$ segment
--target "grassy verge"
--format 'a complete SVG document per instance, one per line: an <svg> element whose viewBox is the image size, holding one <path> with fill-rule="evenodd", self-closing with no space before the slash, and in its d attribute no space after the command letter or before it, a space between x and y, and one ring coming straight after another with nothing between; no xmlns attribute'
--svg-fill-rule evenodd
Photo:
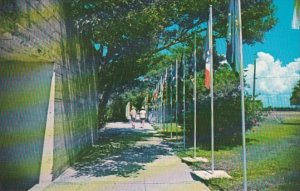
<svg viewBox="0 0 300 191"><path fill-rule="evenodd" d="M183 132L182 128L180 126L176 126L176 123L164 123L163 125L159 125L157 128L158 132L164 135L165 136L170 136L171 131L172 132L173 136L177 136L176 135L177 132L178 136L182 136L182 132Z"/></svg>
<svg viewBox="0 0 300 191"><path fill-rule="evenodd" d="M300 167L299 163L300 157L300 113L294 113L287 113L283 119L283 123L276 123L273 121L266 121L259 126L254 128L250 131L248 131L246 136L247 140L247 165L248 187L251 190L298 190L300 187ZM217 179L206 182L212 190L241 190L243 177L242 174L242 150L241 146L236 146L234 147L224 147L215 151L216 167L218 169L224 169L234 178L230 180L226 179ZM205 149L197 148L197 155L210 158L211 153L209 148ZM195 169L210 169L210 164L198 164L200 165L191 167ZM192 150L178 152L178 156L192 156Z"/></svg>

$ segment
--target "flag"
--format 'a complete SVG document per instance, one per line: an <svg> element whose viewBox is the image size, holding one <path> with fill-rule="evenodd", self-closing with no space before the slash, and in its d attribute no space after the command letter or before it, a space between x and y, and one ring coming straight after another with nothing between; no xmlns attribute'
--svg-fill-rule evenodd
<svg viewBox="0 0 300 191"><path fill-rule="evenodd" d="M300 29L300 0L295 0L294 9L292 24L292 29Z"/></svg>
<svg viewBox="0 0 300 191"><path fill-rule="evenodd" d="M205 59L205 87L208 89L210 89L210 80L211 76L210 76L212 71L211 70L211 58L212 54L211 52L212 48L210 46L210 40L211 40L209 36L211 29L211 24L209 20L208 24L207 29L206 41L203 56L204 61Z"/></svg>
<svg viewBox="0 0 300 191"><path fill-rule="evenodd" d="M157 85L153 92L153 101L156 101L158 97L158 90Z"/></svg>
<svg viewBox="0 0 300 191"><path fill-rule="evenodd" d="M164 78L163 93L163 99L166 100L167 88L168 73L168 69L167 68L165 74Z"/></svg>
<svg viewBox="0 0 300 191"><path fill-rule="evenodd" d="M160 91L159 96L161 100L163 96L164 83L164 79L161 75L160 84L159 83L160 88Z"/></svg>
<svg viewBox="0 0 300 191"><path fill-rule="evenodd" d="M228 32L226 42L227 40L227 47L226 58L234 71L240 73L240 78L241 100L241 115L242 131L243 153L243 178L244 176L243 184L244 190L247 191L247 166L246 153L245 118L245 109L244 86L243 66L242 33L242 29L241 24L242 26L241 15L241 0L230 0L229 8L228 23Z"/></svg>
<svg viewBox="0 0 300 191"><path fill-rule="evenodd" d="M226 42L227 43L226 58L232 69L239 73L240 71L240 57L241 55L239 51L241 50L240 36L241 32L241 24L239 20L239 17L240 9L238 5L237 0L230 0L229 6L228 23L228 28Z"/></svg>
<svg viewBox="0 0 300 191"><path fill-rule="evenodd" d="M211 82L213 76L212 75L213 69L212 64L212 55L213 57L212 49L213 51L212 42L212 12L210 7L210 13L209 20L207 26L207 32L205 46L203 56L204 61L205 59L205 87L208 89L210 89L211 84L212 80Z"/></svg>

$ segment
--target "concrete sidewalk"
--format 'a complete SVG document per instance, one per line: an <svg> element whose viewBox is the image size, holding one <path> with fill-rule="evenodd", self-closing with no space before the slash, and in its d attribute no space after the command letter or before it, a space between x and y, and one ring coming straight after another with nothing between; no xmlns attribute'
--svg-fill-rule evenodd
<svg viewBox="0 0 300 191"><path fill-rule="evenodd" d="M109 123L100 134L104 138L109 138L113 141L118 143L118 140L123 140L130 136L134 136L139 135L139 140L132 145L121 152L110 155L104 158L100 158L96 153L90 153L88 162L79 162L67 170L51 184L38 187L31 190L43 190L50 191L65 190L110 191L176 191L205 190L209 190L203 183L193 180L191 173L191 169L176 156L168 145L163 142L162 138L152 136L157 132L147 123L144 129L140 128L138 124L134 130L129 123ZM98 143L101 144L101 138Z"/></svg>

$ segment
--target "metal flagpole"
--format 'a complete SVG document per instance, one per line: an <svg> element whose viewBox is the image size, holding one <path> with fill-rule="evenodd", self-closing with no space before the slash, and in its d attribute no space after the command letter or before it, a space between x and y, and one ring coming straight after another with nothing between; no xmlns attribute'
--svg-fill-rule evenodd
<svg viewBox="0 0 300 191"><path fill-rule="evenodd" d="M176 73L175 75L176 79L176 109L175 113L176 117L175 115L176 119L176 139L178 139L178 61L176 58L176 71L175 69Z"/></svg>
<svg viewBox="0 0 300 191"><path fill-rule="evenodd" d="M155 88L154 92L155 90L154 94L155 92L154 96L155 96L153 100L153 111L154 109L153 115L155 118L156 119L152 121L155 123L156 123L157 119L156 106L156 94L157 88L156 90L156 86L155 84Z"/></svg>
<svg viewBox="0 0 300 191"><path fill-rule="evenodd" d="M164 112L163 107L164 103L162 102L164 102L163 98L164 94L163 90L164 82L164 77L162 74L162 82L161 87L162 85L161 101L161 121L163 129L164 127L164 120L163 122L164 118L163 119L164 114L163 116Z"/></svg>
<svg viewBox="0 0 300 191"><path fill-rule="evenodd" d="M163 76L161 76L160 87L160 92L161 90L160 97L160 114L161 120L160 121L161 125L161 129L163 125Z"/></svg>
<svg viewBox="0 0 300 191"><path fill-rule="evenodd" d="M157 124L158 126L159 124L159 80L157 86L156 84L157 88L157 92L156 107L156 116L157 120L156 118Z"/></svg>
<svg viewBox="0 0 300 191"><path fill-rule="evenodd" d="M212 32L212 7L210 4L209 26L208 24L209 30L209 49L210 67L210 86L211 104L211 153L212 161L211 163L212 173L214 173L214 99L213 101L214 97L213 80L213 55Z"/></svg>
<svg viewBox="0 0 300 191"><path fill-rule="evenodd" d="M159 94L158 89L158 83L156 86L156 92L157 90L156 94L157 93L155 102L156 114L156 123L158 126L159 121L158 116L159 116L158 111L158 92Z"/></svg>
<svg viewBox="0 0 300 191"><path fill-rule="evenodd" d="M169 101L168 97L168 93L169 95L168 90L168 76L167 74L166 81L166 93L165 97L166 97L165 101L166 107L166 124L167 122L166 127L167 131L169 128L169 123L168 125L169 119L169 108L168 99ZM166 73L168 73L168 68L166 68Z"/></svg>
<svg viewBox="0 0 300 191"><path fill-rule="evenodd" d="M149 110L149 102L148 104L149 98L149 88L147 88L146 104L145 105L146 117L149 122L149 112L148 114Z"/></svg>
<svg viewBox="0 0 300 191"><path fill-rule="evenodd" d="M194 93L193 91L194 95L194 122L194 158L196 158L196 115L197 117L196 112L196 31L194 34Z"/></svg>
<svg viewBox="0 0 300 191"><path fill-rule="evenodd" d="M171 79L169 84L168 82L169 88L168 86L169 91L168 94L169 92L168 105L168 129L171 133L171 122L170 124L171 120ZM169 78L170 80L171 78L171 74ZM168 70L171 71L171 68Z"/></svg>
<svg viewBox="0 0 300 191"><path fill-rule="evenodd" d="M167 130L166 121L166 106L167 92L167 70L166 68L165 78L165 82L164 86L165 94L163 98L164 104L164 126L165 132Z"/></svg>
<svg viewBox="0 0 300 191"><path fill-rule="evenodd" d="M183 134L184 149L186 149L186 123L185 119L186 121L185 116L186 118L185 114L186 110L185 95L185 87L186 89L185 84L185 55L183 58L183 132L184 136Z"/></svg>
<svg viewBox="0 0 300 191"><path fill-rule="evenodd" d="M252 102L252 110L254 113L255 109L254 111L255 101L255 93L256 79L256 59L255 57L254 66L253 81L253 87Z"/></svg>
<svg viewBox="0 0 300 191"><path fill-rule="evenodd" d="M172 80L173 76L172 72L173 68L173 65L171 65L171 75L170 90L170 105L171 109L170 107L171 112L170 113L171 119L170 123L171 121L171 140L173 137L172 129L173 125L173 102L172 104L173 100L172 97L173 91L172 86L172 82L173 78Z"/></svg>
<svg viewBox="0 0 300 191"><path fill-rule="evenodd" d="M244 191L247 191L247 175L246 156L246 149L245 130L245 109L244 90L244 81L243 76L244 78L243 63L243 58L242 39L242 29L241 10L241 5L240 0L235 0L237 1L238 15L239 30L239 46L240 50L239 52L240 74L240 78L241 96L241 102L242 128L242 133L243 151L243 167L244 185Z"/></svg>

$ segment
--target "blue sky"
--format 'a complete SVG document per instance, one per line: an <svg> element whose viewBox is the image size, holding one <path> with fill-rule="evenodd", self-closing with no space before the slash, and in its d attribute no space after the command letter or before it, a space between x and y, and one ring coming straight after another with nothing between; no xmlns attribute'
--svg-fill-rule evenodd
<svg viewBox="0 0 300 191"><path fill-rule="evenodd" d="M296 83L300 78L300 30L292 30L292 20L294 8L294 0L273 0L276 8L275 16L278 18L278 22L275 27L265 34L263 43L257 43L251 46L247 45L243 45L244 67L250 69L247 73L246 81L249 85L248 92L252 92L253 74L253 65L255 58L257 63L257 70L256 91L257 93L263 101L265 106L290 107L289 98L291 95L292 89ZM225 39L219 39L216 46L219 53L224 54L226 53L226 46ZM100 44L95 44L95 49L100 48ZM176 26L171 26L170 29L176 28ZM164 53L168 53L168 51L164 51ZM103 51L107 53L107 50Z"/></svg>
<svg viewBox="0 0 300 191"><path fill-rule="evenodd" d="M246 75L246 81L248 85L247 91L250 95L252 93L253 75L254 68L253 65L255 59L257 63L256 95L259 95L258 99L262 100L265 107L269 106L282 107L290 107L289 99L291 95L292 89L297 81L300 79L300 30L292 30L292 20L294 8L294 0L273 0L276 10L275 15L278 19L278 23L275 27L265 34L263 43L257 43L251 46L249 45L243 45L244 67L249 69ZM224 55L226 52L226 46L225 39L219 39L216 46L219 53ZM299 59L296 62L295 59Z"/></svg>
<svg viewBox="0 0 300 191"><path fill-rule="evenodd" d="M253 74L254 69L253 64L256 58L257 67L256 71L257 75L256 84L256 95L261 95L257 98L263 101L264 106L286 107L290 107L289 99L291 95L292 89L297 81L300 79L300 30L292 30L292 21L294 6L294 0L273 0L276 7L276 11L275 15L278 19L278 23L275 27L265 34L263 43L257 43L251 46L247 45L243 45L244 67L249 69L246 75L246 81L248 85L247 91L252 94ZM225 40L217 40L217 49L221 54L225 54L226 48Z"/></svg>
<svg viewBox="0 0 300 191"><path fill-rule="evenodd" d="M252 92L252 85L253 79L250 78L253 76L253 65L251 64L256 58L257 66L256 92L261 95L258 98L262 100L265 106L288 107L290 106L289 99L291 95L292 89L297 81L300 79L300 30L293 30L291 27L294 5L294 0L273 0L276 7L276 16L278 19L278 24L271 30L265 34L265 38L263 43L258 43L253 46L244 45L244 66L249 69L246 80L250 85L249 92ZM295 59L299 59L296 62Z"/></svg>
<svg viewBox="0 0 300 191"><path fill-rule="evenodd" d="M300 30L295 30L291 29L292 18L293 14L294 0L273 0L276 7L276 17L278 18L278 22L275 27L265 34L263 43L257 43L252 46L246 45L243 46L244 60L244 65L246 68L248 64L253 63L256 57L256 53L262 51L271 54L276 60L279 59L283 65L287 65L290 62L294 61L294 59L300 57ZM225 40L219 40L217 46L218 52L225 54L226 51Z"/></svg>
<svg viewBox="0 0 300 191"><path fill-rule="evenodd" d="M244 51L245 59L244 61L245 65L253 62L255 53L261 51L269 53L274 56L275 59L281 60L283 65L287 64L295 59L300 57L300 30L295 30L291 29L291 27L293 12L294 0L273 0L276 7L276 16L278 19L278 24L270 31L265 35L264 43L262 44L258 43L251 47L246 45L244 47Z"/></svg>

